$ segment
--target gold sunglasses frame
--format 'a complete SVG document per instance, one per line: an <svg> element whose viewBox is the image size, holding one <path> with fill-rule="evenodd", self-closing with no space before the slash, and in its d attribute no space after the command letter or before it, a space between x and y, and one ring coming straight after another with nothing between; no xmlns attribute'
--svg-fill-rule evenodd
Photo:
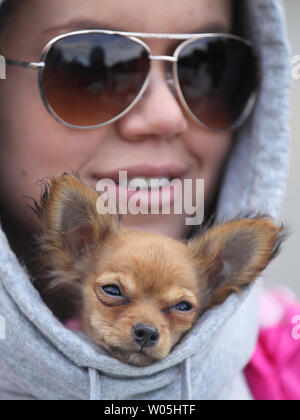
<svg viewBox="0 0 300 420"><path fill-rule="evenodd" d="M236 35L224 33L181 34L168 34L129 32L106 30L96 30L81 30L70 32L57 36L49 41L45 46L42 51L40 62L29 62L10 59L6 59L6 64L25 68L29 69L38 70L38 79L40 92L43 103L50 114L53 117L64 126L70 128L78 130L89 130L99 128L114 123L131 111L131 110L140 100L144 94L150 82L151 66L151 61L164 61L173 63L172 69L172 73L175 90L180 103L191 118L201 126L207 129L215 131L234 131L241 127L249 116L255 105L258 93L258 83L260 79L259 70L257 73L257 84L248 101L243 112L237 121L229 127L224 129L214 128L208 126L197 118L190 109L185 100L181 90L178 74L178 69L177 64L179 55L185 46L198 39L215 38L219 37L237 40L250 47L256 59L259 68L259 61L256 52L251 43L243 38ZM150 62L149 70L142 87L136 97L127 108L115 117L103 123L91 126L79 126L68 123L59 117L49 103L44 90L43 81L44 71L48 54L51 49L56 42L70 36L94 33L123 36L143 46L147 52ZM176 49L173 56L163 55L153 55L150 47L141 39L160 39L181 40L183 41Z"/></svg>

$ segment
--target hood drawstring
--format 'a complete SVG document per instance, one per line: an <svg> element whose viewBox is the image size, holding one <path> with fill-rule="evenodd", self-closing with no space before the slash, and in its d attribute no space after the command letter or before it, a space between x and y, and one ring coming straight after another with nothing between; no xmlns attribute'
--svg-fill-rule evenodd
<svg viewBox="0 0 300 420"><path fill-rule="evenodd" d="M181 400L192 400L192 396L191 373L191 361L189 357L182 362L181 367ZM100 375L98 371L93 368L89 368L90 390L90 401L97 401L101 400L101 384Z"/></svg>
<svg viewBox="0 0 300 420"><path fill-rule="evenodd" d="M90 389L90 400L93 401L97 401L101 400L101 386L100 375L97 370L93 368L89 368Z"/></svg>
<svg viewBox="0 0 300 420"><path fill-rule="evenodd" d="M190 357L189 357L182 362L181 367L181 399L184 400L192 400L192 394L191 373L191 361Z"/></svg>

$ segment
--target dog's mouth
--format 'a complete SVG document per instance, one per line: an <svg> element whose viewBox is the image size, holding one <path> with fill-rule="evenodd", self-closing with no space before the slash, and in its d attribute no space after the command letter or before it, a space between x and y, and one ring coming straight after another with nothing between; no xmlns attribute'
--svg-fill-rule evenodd
<svg viewBox="0 0 300 420"><path fill-rule="evenodd" d="M124 363L133 365L139 367L145 367L153 364L161 360L160 359L160 358L154 356L154 355L146 353L146 349L138 351L127 350L120 347L110 346L109 349L112 355L120 361Z"/></svg>

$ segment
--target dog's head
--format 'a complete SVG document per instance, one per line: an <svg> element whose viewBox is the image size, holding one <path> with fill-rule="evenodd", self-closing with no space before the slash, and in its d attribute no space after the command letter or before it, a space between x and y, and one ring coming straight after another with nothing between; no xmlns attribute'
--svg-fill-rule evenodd
<svg viewBox="0 0 300 420"><path fill-rule="evenodd" d="M213 306L222 303L231 292L240 292L244 286L254 281L276 254L284 237L284 229L265 217L237 220L207 229L205 233L196 239L180 241L158 234L133 231L123 228L115 216L97 214L98 193L88 188L75 176L64 175L48 183L40 206L35 207L41 222L41 232L38 238L41 248L41 256L47 269L52 285L68 284L80 297L80 316L83 330L95 343L104 348L121 361L138 366L145 366L165 358L180 339L192 326L199 315Z"/></svg>

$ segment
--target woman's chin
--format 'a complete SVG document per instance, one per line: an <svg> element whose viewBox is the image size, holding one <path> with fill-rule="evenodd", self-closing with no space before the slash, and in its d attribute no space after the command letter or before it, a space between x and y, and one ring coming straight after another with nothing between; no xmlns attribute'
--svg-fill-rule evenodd
<svg viewBox="0 0 300 420"><path fill-rule="evenodd" d="M162 234L171 237L175 239L179 239L185 234L186 230L190 226L185 226L185 215L173 215L175 214L167 215L141 215L132 215L128 214L122 216L122 224L125 228L133 230L140 231Z"/></svg>

